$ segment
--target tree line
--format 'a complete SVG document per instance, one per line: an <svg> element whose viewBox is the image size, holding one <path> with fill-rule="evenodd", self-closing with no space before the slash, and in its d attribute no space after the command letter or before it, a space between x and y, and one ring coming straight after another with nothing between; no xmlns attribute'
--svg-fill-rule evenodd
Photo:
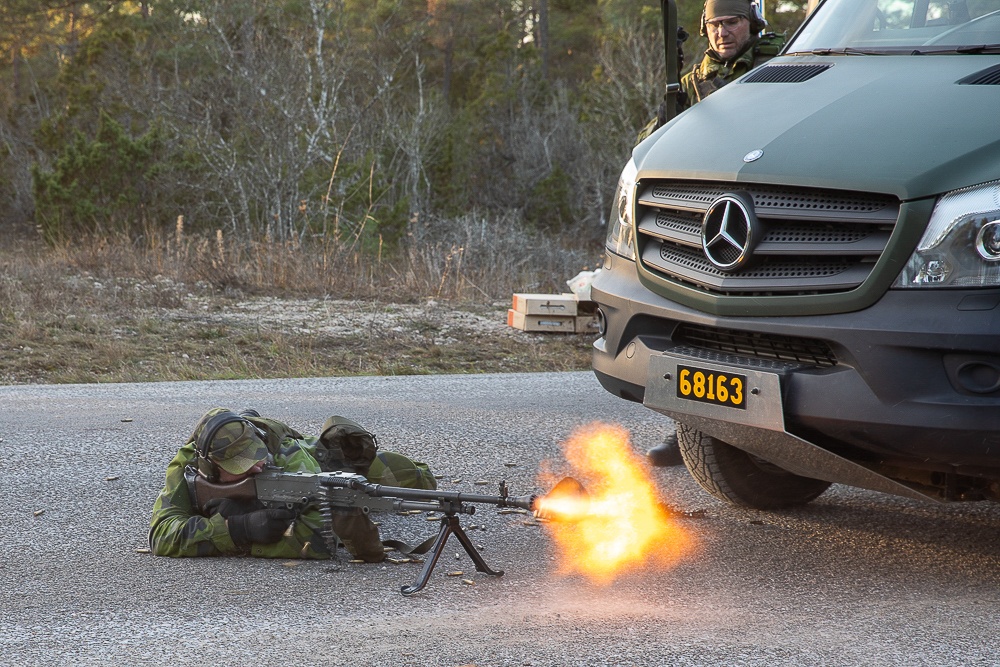
<svg viewBox="0 0 1000 667"><path fill-rule="evenodd" d="M476 211L486 219L515 221L537 231L579 237L599 236L618 174L635 138L662 95L664 64L658 0L109 0L0 0L0 84L6 93L0 97L0 226L34 225L48 242L61 243L80 235L140 235L184 225L188 230L300 243L316 237L381 251L403 244L417 222L444 221ZM679 13L691 36L685 46L689 67L706 47L697 30L701 2L682 0ZM774 28L790 32L804 16L804 2L783 2L768 17Z"/></svg>

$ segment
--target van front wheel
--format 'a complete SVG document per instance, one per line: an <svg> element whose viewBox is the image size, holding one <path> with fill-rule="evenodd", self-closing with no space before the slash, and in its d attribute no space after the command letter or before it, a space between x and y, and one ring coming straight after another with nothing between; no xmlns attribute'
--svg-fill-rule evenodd
<svg viewBox="0 0 1000 667"><path fill-rule="evenodd" d="M715 497L735 505L766 510L805 505L820 495L830 486L829 482L796 475L693 428L677 423L678 443L685 465L698 484Z"/></svg>

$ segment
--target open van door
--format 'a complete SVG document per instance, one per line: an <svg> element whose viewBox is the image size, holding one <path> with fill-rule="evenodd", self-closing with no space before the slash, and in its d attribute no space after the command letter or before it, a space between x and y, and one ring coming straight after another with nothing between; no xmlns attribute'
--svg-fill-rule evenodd
<svg viewBox="0 0 1000 667"><path fill-rule="evenodd" d="M663 21L665 54L666 72L665 117L661 120L665 122L677 115L677 102L681 91L679 70L680 68L678 43L677 10L675 0L661 0L661 10Z"/></svg>

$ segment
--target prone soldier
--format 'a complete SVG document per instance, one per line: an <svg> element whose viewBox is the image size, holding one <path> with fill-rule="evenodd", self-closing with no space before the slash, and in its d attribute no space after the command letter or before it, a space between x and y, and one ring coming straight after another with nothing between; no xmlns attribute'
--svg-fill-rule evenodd
<svg viewBox="0 0 1000 667"><path fill-rule="evenodd" d="M167 468L165 484L154 503L148 539L154 555L178 557L226 555L250 555L262 557L324 559L333 556L321 514L315 508L297 513L285 508L265 508L259 503L219 497L202 506L194 490L198 476L216 484L237 484L261 472L268 465L290 472L303 473L342 471L360 474L374 483L416 489L436 489L436 481L427 466L398 454L379 450L373 435L351 420L333 416L325 421L320 437L306 436L280 421L262 418L254 411L239 413L216 407L201 417L186 444L181 447ZM385 557L377 525L359 511L336 516L333 527L337 537L355 558L377 563Z"/></svg>

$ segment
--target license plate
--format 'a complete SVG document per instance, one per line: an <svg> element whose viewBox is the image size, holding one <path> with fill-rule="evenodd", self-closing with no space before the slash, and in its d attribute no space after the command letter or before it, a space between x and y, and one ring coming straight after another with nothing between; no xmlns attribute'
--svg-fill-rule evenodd
<svg viewBox="0 0 1000 667"><path fill-rule="evenodd" d="M643 402L648 407L681 421L687 415L781 431L784 427L781 387L781 369L756 369L733 365L717 360L703 360L666 352L650 356L646 388Z"/></svg>
<svg viewBox="0 0 1000 667"><path fill-rule="evenodd" d="M721 372L693 366L677 365L676 395L678 398L702 402L727 407L745 410L746 406L747 376L741 374Z"/></svg>

